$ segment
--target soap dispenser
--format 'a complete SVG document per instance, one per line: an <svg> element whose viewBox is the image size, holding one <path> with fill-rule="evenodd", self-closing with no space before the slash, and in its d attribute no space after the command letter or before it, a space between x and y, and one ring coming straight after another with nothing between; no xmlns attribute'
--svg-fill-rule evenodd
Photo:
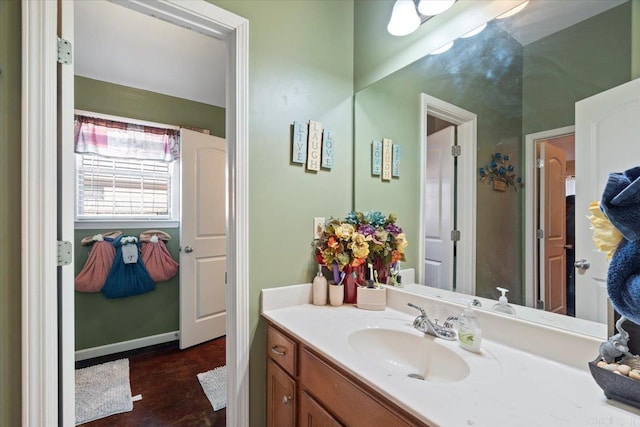
<svg viewBox="0 0 640 427"><path fill-rule="evenodd" d="M468 305L458 319L458 338L460 346L464 349L472 352L479 353L482 339L482 335L480 326L474 314L471 303L468 303Z"/></svg>
<svg viewBox="0 0 640 427"><path fill-rule="evenodd" d="M503 294L499 298L498 302L491 308L495 311L506 314L514 315L516 314L515 310L508 302L508 300L505 294L509 290L501 287L495 287Z"/></svg>
<svg viewBox="0 0 640 427"><path fill-rule="evenodd" d="M313 305L326 305L327 303L328 284L326 279L322 273L322 266L320 263L318 266L318 272L312 283Z"/></svg>

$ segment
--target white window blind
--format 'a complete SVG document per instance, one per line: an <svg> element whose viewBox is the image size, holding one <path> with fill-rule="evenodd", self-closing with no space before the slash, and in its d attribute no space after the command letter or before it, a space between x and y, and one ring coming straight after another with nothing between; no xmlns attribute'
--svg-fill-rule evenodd
<svg viewBox="0 0 640 427"><path fill-rule="evenodd" d="M77 154L76 179L76 215L78 219L171 219L172 213L172 170L171 163L162 161L110 158L87 153Z"/></svg>

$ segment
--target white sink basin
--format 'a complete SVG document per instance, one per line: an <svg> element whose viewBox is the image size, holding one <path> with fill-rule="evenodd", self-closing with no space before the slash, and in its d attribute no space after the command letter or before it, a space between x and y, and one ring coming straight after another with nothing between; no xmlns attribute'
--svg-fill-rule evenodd
<svg viewBox="0 0 640 427"><path fill-rule="evenodd" d="M468 364L456 353L437 342L434 338L382 327L375 327L356 330L350 333L348 337L348 345L366 362L394 374L421 379L432 382L453 382L463 380L469 375L470 371Z"/></svg>

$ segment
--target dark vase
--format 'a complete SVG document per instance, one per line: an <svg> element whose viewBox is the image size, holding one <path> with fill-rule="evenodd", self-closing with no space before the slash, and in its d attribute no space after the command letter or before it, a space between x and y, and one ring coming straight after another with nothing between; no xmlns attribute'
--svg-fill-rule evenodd
<svg viewBox="0 0 640 427"><path fill-rule="evenodd" d="M357 287L365 283L365 268L364 264L357 267L353 267L349 265L345 266L343 270L345 274L345 277L343 281L344 287L344 302L350 304L355 304L357 301Z"/></svg>
<svg viewBox="0 0 640 427"><path fill-rule="evenodd" d="M382 284L387 284L390 272L390 264L386 262L380 258L375 258L373 261L373 267L377 274L378 278L378 282Z"/></svg>

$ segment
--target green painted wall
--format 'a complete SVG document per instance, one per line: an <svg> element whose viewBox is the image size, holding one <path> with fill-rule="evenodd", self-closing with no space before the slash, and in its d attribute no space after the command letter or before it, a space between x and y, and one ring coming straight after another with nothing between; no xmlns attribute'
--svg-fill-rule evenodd
<svg viewBox="0 0 640 427"><path fill-rule="evenodd" d="M21 149L20 145L21 129L21 2L14 0L0 1L0 237L0 409L0 426L19 426L21 422L20 390L21 386L21 296L21 258L20 254L21 226Z"/></svg>
<svg viewBox="0 0 640 427"><path fill-rule="evenodd" d="M75 348L79 350L179 330L179 277L177 276L167 282L159 284L153 292L121 299L108 299L103 297L101 293L75 293ZM75 105L77 109L172 125L184 125L207 129L216 136L224 136L225 113L223 108L143 90L76 76L75 81ZM99 228L99 230L75 230L75 269L76 275L85 264L89 251L79 243L82 238L107 231ZM165 230L173 237L167 246L174 259L179 260L179 228ZM120 229L124 234L139 235L144 229Z"/></svg>
<svg viewBox="0 0 640 427"><path fill-rule="evenodd" d="M631 3L626 3L531 44L525 47L523 83L523 135L536 132L573 125L575 121L575 102L631 80Z"/></svg>
<svg viewBox="0 0 640 427"><path fill-rule="evenodd" d="M80 350L179 330L179 274L168 281L156 283L155 290L143 294L125 298L107 299L100 293L91 293L75 292L75 349ZM75 251L74 258L76 274L82 269L88 256L90 247L82 246L80 242L84 237L106 232L113 229L76 230L74 245ZM174 260L179 261L179 228L160 228L173 237L166 245ZM136 228L134 229L120 229L124 235L137 235L150 228Z"/></svg>
<svg viewBox="0 0 640 427"><path fill-rule="evenodd" d="M494 25L490 26L476 38L461 40L448 52L435 56L427 56L358 92L355 105L355 207L360 210L380 209L397 213L400 224L410 238L405 266L417 268L421 277L421 263L418 257L418 248L422 243L419 238L420 188L420 94L426 93L478 115L478 166L483 166L491 160L491 154L497 152L510 155L512 163L518 166L521 158L520 135L522 124L520 115L513 113L521 111L522 46ZM500 284L511 289L510 300L518 302L521 298L521 242L513 240L513 236L518 236L522 225L518 211L522 194L510 189L507 193L493 192L488 184L479 183L477 211L477 293L482 297L495 298L495 286ZM371 175L371 139L390 138L401 146L401 177L388 183Z"/></svg>
<svg viewBox="0 0 640 427"><path fill-rule="evenodd" d="M225 137L225 115L224 108L139 89L124 86L78 76L76 76L74 82L75 97L74 102L77 109L166 124L180 126L186 126L209 129L213 135Z"/></svg>
<svg viewBox="0 0 640 427"><path fill-rule="evenodd" d="M249 60L250 190L250 260L250 404L251 426L263 426L265 417L265 324L259 317L260 289L310 281L314 270L311 254L313 216L344 216L352 207L352 109L353 79L353 4L352 0L302 1L249 1L215 0L215 4L250 20ZM290 126L294 120L307 121L311 119L322 122L325 128L334 130L336 135L335 166L331 172L307 173L302 167L290 165Z"/></svg>

